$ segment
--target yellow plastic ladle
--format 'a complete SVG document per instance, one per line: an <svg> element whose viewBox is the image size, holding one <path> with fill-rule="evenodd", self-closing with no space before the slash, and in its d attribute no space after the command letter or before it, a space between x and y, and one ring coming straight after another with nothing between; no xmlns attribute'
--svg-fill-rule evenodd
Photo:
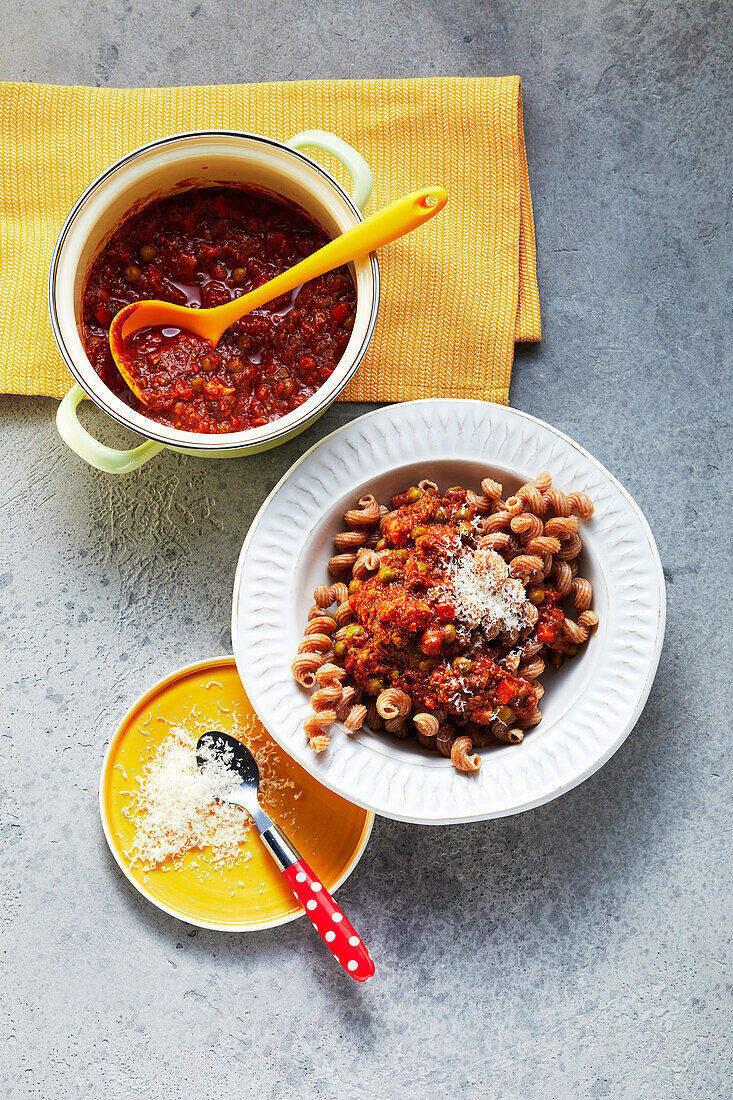
<svg viewBox="0 0 733 1100"><path fill-rule="evenodd" d="M132 373L134 358L125 348L124 341L141 328L170 326L192 332L207 340L215 347L222 335L230 326L257 308L319 276L370 253L377 248L398 239L426 222L444 207L448 194L440 185L422 189L401 197L339 236L291 268L230 302L213 308L197 309L157 300L145 300L128 304L115 315L110 328L109 337L111 352L119 370L129 387L142 402L146 404L146 396Z"/></svg>

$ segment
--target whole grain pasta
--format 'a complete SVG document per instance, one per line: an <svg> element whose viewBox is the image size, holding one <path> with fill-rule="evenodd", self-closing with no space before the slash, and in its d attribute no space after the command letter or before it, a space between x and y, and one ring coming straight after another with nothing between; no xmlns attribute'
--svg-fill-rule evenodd
<svg viewBox="0 0 733 1100"><path fill-rule="evenodd" d="M524 737L524 732L521 727L511 728L501 723L496 723L495 733L497 740L510 744L520 744Z"/></svg>
<svg viewBox="0 0 733 1100"><path fill-rule="evenodd" d="M568 596L572 589L573 578L571 569L567 562L555 559L553 563L552 576L553 574L555 586L562 597Z"/></svg>
<svg viewBox="0 0 733 1100"><path fill-rule="evenodd" d="M337 622L333 617L321 614L308 619L304 633L305 636L316 634L329 635L334 634L337 628Z"/></svg>
<svg viewBox="0 0 733 1100"><path fill-rule="evenodd" d="M542 570L543 566L542 558L535 555L530 555L520 554L511 560L509 567L511 574L518 577L530 577Z"/></svg>
<svg viewBox="0 0 733 1100"><path fill-rule="evenodd" d="M448 722L440 724L436 737L436 747L438 752L445 756L450 756L453 742L455 738L455 728Z"/></svg>
<svg viewBox="0 0 733 1100"><path fill-rule="evenodd" d="M524 680L533 680L539 677L545 671L545 664L541 657L537 656L519 665L518 673Z"/></svg>
<svg viewBox="0 0 733 1100"><path fill-rule="evenodd" d="M360 498L358 504L358 508L348 510L344 516L344 521L347 526L353 528L370 528L375 526L379 522L381 514L379 505L375 497L371 493Z"/></svg>
<svg viewBox="0 0 733 1100"><path fill-rule="evenodd" d="M579 522L577 517L571 515L566 517L558 516L548 519L545 525L545 534L556 537L562 540L579 531Z"/></svg>
<svg viewBox="0 0 733 1100"><path fill-rule="evenodd" d="M413 715L413 721L418 733L429 738L434 739L438 731L440 723L438 717L434 714L428 713L424 712L418 712Z"/></svg>
<svg viewBox="0 0 733 1100"><path fill-rule="evenodd" d="M544 525L542 520L537 516L531 513L523 513L512 518L510 524L511 530L520 537L525 546L532 540L542 536L544 529Z"/></svg>
<svg viewBox="0 0 733 1100"><path fill-rule="evenodd" d="M561 543L559 539L552 536L544 535L540 535L525 544L525 553L529 555L535 555L541 557L545 555L550 555L557 554L561 548Z"/></svg>
<svg viewBox="0 0 733 1100"><path fill-rule="evenodd" d="M368 574L378 570L380 562L379 554L373 550L365 550L361 555L357 552L357 558L352 571L353 578L359 580L365 580Z"/></svg>
<svg viewBox="0 0 733 1100"><path fill-rule="evenodd" d="M594 507L592 502L588 495L583 492L572 492L567 498L570 508L578 513L581 519L588 522L592 517L594 513Z"/></svg>
<svg viewBox="0 0 733 1100"><path fill-rule="evenodd" d="M319 686L311 693L311 704L313 711L304 722L303 726L312 748L317 752L325 751L330 742L330 736L326 730L337 720L335 704L342 694L341 682L345 675L345 670L339 666L329 663L324 663L315 671L314 676Z"/></svg>
<svg viewBox="0 0 733 1100"><path fill-rule="evenodd" d="M376 704L377 712L387 721L397 718L403 719L409 714L412 704L410 697L406 692L396 688L387 688L380 692Z"/></svg>
<svg viewBox="0 0 733 1100"><path fill-rule="evenodd" d="M518 548L515 541L511 535L505 532L498 531L491 534L483 535L478 541L478 547L492 550L499 553L503 554L507 551Z"/></svg>
<svg viewBox="0 0 733 1100"><path fill-rule="evenodd" d="M561 561L569 561L577 557L582 548L582 538L577 534L573 534L563 541L560 548L556 553L557 559Z"/></svg>
<svg viewBox="0 0 733 1100"><path fill-rule="evenodd" d="M512 521L514 514L506 510L502 510L485 517L482 524L482 532L486 535L496 532L504 531L508 531Z"/></svg>
<svg viewBox="0 0 733 1100"><path fill-rule="evenodd" d="M473 747L473 743L470 737L462 735L455 738L451 746L450 758L455 768L459 771L469 773L478 771L481 766L481 757L477 754L471 755L471 751Z"/></svg>
<svg viewBox="0 0 733 1100"><path fill-rule="evenodd" d="M314 601L319 608L325 609L331 606L335 603L340 603L348 598L348 588L343 582L337 582L330 585L319 585L314 592Z"/></svg>
<svg viewBox="0 0 733 1100"><path fill-rule="evenodd" d="M346 511L327 568L336 581L318 586L292 666L294 679L311 693L312 714L303 723L311 745L319 752L328 746L331 727L337 722L351 736L363 727L402 739L415 738L426 748L449 758L457 769L471 775L481 768L479 751L503 743L516 745L542 720L538 703L546 691L540 679L587 643L599 621L592 609L593 587L582 575L583 543L579 526L593 515L593 505L584 491L563 492L545 471L503 500L501 483L484 477L479 491L455 486L442 493L428 477L384 503L368 492ZM572 599L577 620L569 619L563 602Z"/></svg>
<svg viewBox="0 0 733 1100"><path fill-rule="evenodd" d="M366 707L362 704L356 704L349 709L347 716L344 720L344 724L346 729L351 732L355 731L362 727L366 714Z"/></svg>
<svg viewBox="0 0 733 1100"><path fill-rule="evenodd" d="M572 582L571 588L574 593L574 604L576 611L582 612L589 610L592 602L593 591L591 583L587 580L583 578L576 577Z"/></svg>

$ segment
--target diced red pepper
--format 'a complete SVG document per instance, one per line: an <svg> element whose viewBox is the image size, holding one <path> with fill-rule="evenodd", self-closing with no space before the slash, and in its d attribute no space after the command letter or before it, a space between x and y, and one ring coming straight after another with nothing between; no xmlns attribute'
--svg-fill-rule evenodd
<svg viewBox="0 0 733 1100"><path fill-rule="evenodd" d="M495 694L497 702L501 705L505 705L517 697L519 690L519 686L516 682L509 679L502 679L497 686Z"/></svg>
<svg viewBox="0 0 733 1100"><path fill-rule="evenodd" d="M351 309L348 303L344 302L339 302L331 309L331 317L335 325L342 324L350 314Z"/></svg>
<svg viewBox="0 0 733 1100"><path fill-rule="evenodd" d="M435 614L441 622L452 622L455 618L456 611L454 605L448 601L442 601L435 604Z"/></svg>

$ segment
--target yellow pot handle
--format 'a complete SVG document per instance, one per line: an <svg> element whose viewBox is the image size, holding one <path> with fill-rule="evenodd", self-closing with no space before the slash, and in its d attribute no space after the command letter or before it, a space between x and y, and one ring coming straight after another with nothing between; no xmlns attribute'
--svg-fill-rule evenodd
<svg viewBox="0 0 733 1100"><path fill-rule="evenodd" d="M106 473L119 474L134 471L165 448L164 444L150 440L130 450L120 450L108 447L91 436L78 420L77 409L85 394L81 386L76 383L59 404L56 419L56 423L59 434L70 449L92 466Z"/></svg>
<svg viewBox="0 0 733 1100"><path fill-rule="evenodd" d="M365 160L357 150L335 134L319 130L308 130L296 135L284 143L298 151L307 148L320 149L333 155L346 169L352 180L352 197L355 204L362 212L371 197L374 181L373 173Z"/></svg>

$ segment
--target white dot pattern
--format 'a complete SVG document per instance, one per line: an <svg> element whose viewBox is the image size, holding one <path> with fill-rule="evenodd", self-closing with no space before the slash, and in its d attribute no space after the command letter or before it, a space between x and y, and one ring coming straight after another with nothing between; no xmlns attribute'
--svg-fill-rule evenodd
<svg viewBox="0 0 733 1100"><path fill-rule="evenodd" d="M295 891L304 905L312 923L330 949L336 959L344 969L355 977L360 970L360 962L354 958L349 959L347 954L343 949L345 940L352 949L363 949L362 941L328 894L322 884L314 876L309 869L296 872L294 881L304 887ZM341 936L341 942L337 943L338 933L331 928L326 930L323 925L329 918L333 925L345 924ZM323 900L319 902L317 895L324 893ZM315 895L306 899L308 891Z"/></svg>

